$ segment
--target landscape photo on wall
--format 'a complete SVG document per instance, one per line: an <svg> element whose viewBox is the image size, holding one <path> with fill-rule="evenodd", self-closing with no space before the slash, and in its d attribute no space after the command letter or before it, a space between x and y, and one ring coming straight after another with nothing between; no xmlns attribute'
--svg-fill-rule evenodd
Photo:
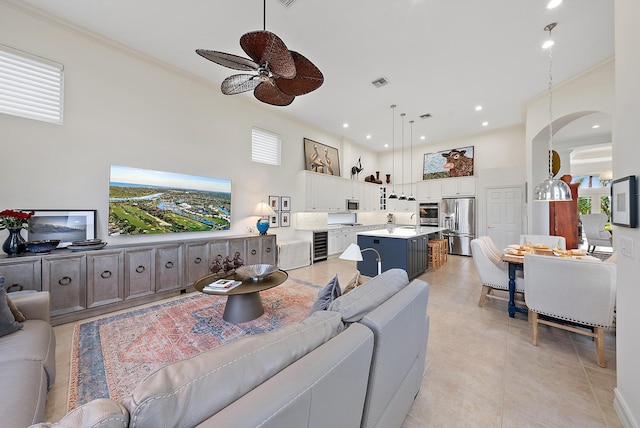
<svg viewBox="0 0 640 428"><path fill-rule="evenodd" d="M231 180L198 176L112 165L110 171L109 196L109 221L108 228L110 236L126 235L157 234L219 230L229 230L231 221Z"/></svg>
<svg viewBox="0 0 640 428"><path fill-rule="evenodd" d="M449 177L474 176L474 145L465 147L424 154L423 180L447 178Z"/></svg>

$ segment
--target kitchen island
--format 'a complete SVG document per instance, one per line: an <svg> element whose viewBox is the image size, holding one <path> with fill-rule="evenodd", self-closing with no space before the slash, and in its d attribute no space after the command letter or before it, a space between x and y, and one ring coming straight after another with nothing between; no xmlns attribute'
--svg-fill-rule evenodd
<svg viewBox="0 0 640 428"><path fill-rule="evenodd" d="M374 248L381 256L382 272L394 268L405 269L410 279L417 277L427 269L428 236L435 236L445 229L437 227L422 227L389 225L385 228L376 230L359 232L357 236L357 243L361 249ZM358 270L364 275L372 277L377 275L377 255L371 251L362 252L363 261L358 262Z"/></svg>

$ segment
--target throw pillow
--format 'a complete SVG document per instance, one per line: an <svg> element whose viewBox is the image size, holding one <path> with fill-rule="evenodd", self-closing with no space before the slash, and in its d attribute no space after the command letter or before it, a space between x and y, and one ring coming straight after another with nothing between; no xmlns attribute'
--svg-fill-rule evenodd
<svg viewBox="0 0 640 428"><path fill-rule="evenodd" d="M354 289L360 285L362 285L364 281L362 280L361 275L359 271L356 271L356 275L351 279L345 288L342 292L343 295L346 294Z"/></svg>
<svg viewBox="0 0 640 428"><path fill-rule="evenodd" d="M333 300L341 296L341 291L338 280L338 274L324 287L319 291L317 300L313 304L309 314L313 313L320 310L326 310L333 301Z"/></svg>
<svg viewBox="0 0 640 428"><path fill-rule="evenodd" d="M19 322L23 322L27 319L17 307L14 302L10 299L8 295L6 297L8 306L15 319L15 321Z"/></svg>
<svg viewBox="0 0 640 428"><path fill-rule="evenodd" d="M0 337L7 335L16 331L23 328L23 324L16 322L15 318L11 311L7 302L6 290L2 287L0 287Z"/></svg>

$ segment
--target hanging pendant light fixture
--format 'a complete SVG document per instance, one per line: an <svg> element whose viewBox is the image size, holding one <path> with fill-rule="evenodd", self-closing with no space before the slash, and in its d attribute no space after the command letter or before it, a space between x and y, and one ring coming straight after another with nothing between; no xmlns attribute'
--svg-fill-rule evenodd
<svg viewBox="0 0 640 428"><path fill-rule="evenodd" d="M393 189L387 199L399 199L395 192L395 135L395 112L396 104L391 105L392 113L392 165L393 185Z"/></svg>
<svg viewBox="0 0 640 428"><path fill-rule="evenodd" d="M401 171L402 179L402 193L400 197L399 196L399 200L407 200L407 197L405 196L404 189L404 184L405 179L404 178L404 130L405 126L404 125L404 121L405 113L402 113L401 116L402 120L401 139L402 143L401 156L402 173Z"/></svg>
<svg viewBox="0 0 640 428"><path fill-rule="evenodd" d="M548 164L549 178L536 186L533 193L533 199L537 201L568 201L572 200L571 190L566 182L554 178L553 167L553 122L552 99L552 51L553 41L551 38L551 31L556 27L557 23L552 23L544 27L544 30L549 32L550 40L544 44L549 48L549 80L548 89L549 111L549 128L548 151Z"/></svg>
<svg viewBox="0 0 640 428"><path fill-rule="evenodd" d="M412 120L408 123L410 123L410 186L411 184L413 175L412 170L412 159L413 131L413 126L414 120ZM412 187L410 190L410 195L408 199L408 201L414 201L416 200L412 192Z"/></svg>

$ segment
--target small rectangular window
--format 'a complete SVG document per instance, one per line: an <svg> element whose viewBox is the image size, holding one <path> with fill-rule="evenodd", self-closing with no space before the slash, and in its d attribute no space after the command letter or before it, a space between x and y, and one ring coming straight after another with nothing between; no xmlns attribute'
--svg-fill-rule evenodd
<svg viewBox="0 0 640 428"><path fill-rule="evenodd" d="M0 44L0 113L60 124L63 124L63 65L5 46Z"/></svg>
<svg viewBox="0 0 640 428"><path fill-rule="evenodd" d="M281 139L279 135L260 129L254 127L252 130L252 161L279 166L281 163Z"/></svg>

